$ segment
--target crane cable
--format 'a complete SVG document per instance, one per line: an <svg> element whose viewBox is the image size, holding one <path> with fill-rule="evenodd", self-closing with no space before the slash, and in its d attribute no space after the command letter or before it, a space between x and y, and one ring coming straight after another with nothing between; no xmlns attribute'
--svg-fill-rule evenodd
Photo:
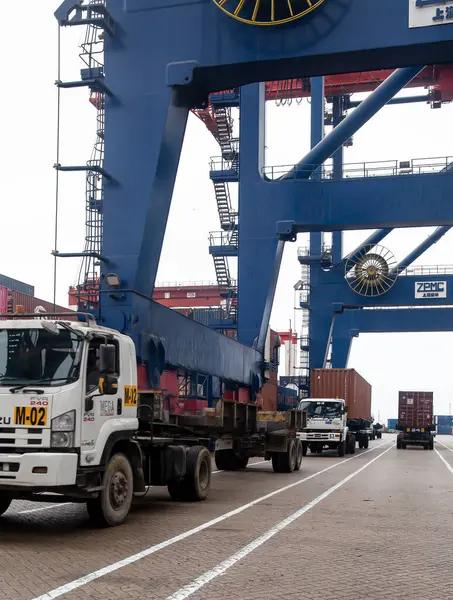
<svg viewBox="0 0 453 600"><path fill-rule="evenodd" d="M60 121L61 89L59 85L61 78L61 27L58 23L57 50L57 109L56 144L56 160L55 167L56 173L55 196L54 230L54 262L53 285L53 299L54 311L56 311L56 299L57 277L57 259L58 237L59 196L59 176L60 142Z"/></svg>

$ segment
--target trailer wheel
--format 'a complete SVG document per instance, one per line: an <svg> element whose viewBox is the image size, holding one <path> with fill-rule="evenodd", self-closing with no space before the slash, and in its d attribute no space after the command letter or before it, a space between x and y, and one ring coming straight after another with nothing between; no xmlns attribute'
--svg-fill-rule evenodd
<svg viewBox="0 0 453 600"><path fill-rule="evenodd" d="M429 442L428 444L424 444L423 447L424 450L429 450Z"/></svg>
<svg viewBox="0 0 453 600"><path fill-rule="evenodd" d="M378 439L382 439L382 432L380 431L377 432L377 437Z"/></svg>
<svg viewBox="0 0 453 600"><path fill-rule="evenodd" d="M240 469L245 469L247 466L249 458L246 456L242 456L237 454L232 450L217 450L215 453L215 462L218 469L224 471L234 471Z"/></svg>
<svg viewBox="0 0 453 600"><path fill-rule="evenodd" d="M100 492L97 498L89 499L86 504L89 516L92 522L101 527L110 527L121 525L126 519L128 515L132 504L133 494L133 471L129 460L123 453L117 453L112 456L107 465L103 478L102 485L103 489Z"/></svg>
<svg viewBox="0 0 453 600"><path fill-rule="evenodd" d="M434 449L434 438L431 434L429 444L429 449L432 450Z"/></svg>
<svg viewBox="0 0 453 600"><path fill-rule="evenodd" d="M296 461L294 471L299 471L301 467L303 456L303 446L302 442L298 439L296 441Z"/></svg>
<svg viewBox="0 0 453 600"><path fill-rule="evenodd" d="M13 499L9 497L5 495L6 496L0 496L0 516L4 514L8 509Z"/></svg>
<svg viewBox="0 0 453 600"><path fill-rule="evenodd" d="M305 457L307 454L308 450L308 446L307 442L302 442L302 446L303 456Z"/></svg>
<svg viewBox="0 0 453 600"><path fill-rule="evenodd" d="M402 444L400 435L398 435L397 438L396 445L397 449L401 449L402 448Z"/></svg>
<svg viewBox="0 0 453 600"><path fill-rule="evenodd" d="M365 434L364 436L363 434L363 448L366 449L369 447L369 436Z"/></svg>
<svg viewBox="0 0 453 600"><path fill-rule="evenodd" d="M340 457L344 457L346 450L346 441L344 440L338 444L338 456Z"/></svg>
<svg viewBox="0 0 453 600"><path fill-rule="evenodd" d="M347 444L348 448L348 452L351 454L355 454L356 448L356 440L355 435L350 435L348 438Z"/></svg>
<svg viewBox="0 0 453 600"><path fill-rule="evenodd" d="M293 472L295 468L296 460L297 456L296 451L296 444L294 439L290 438L288 442L287 452L279 452L273 453L272 459L272 463L274 472L282 473L286 473Z"/></svg>
<svg viewBox="0 0 453 600"><path fill-rule="evenodd" d="M401 449L406 449L406 445L407 447L406 443L401 442Z"/></svg>
<svg viewBox="0 0 453 600"><path fill-rule="evenodd" d="M209 452L204 446L193 446L188 451L186 461L186 474L183 480L179 481L172 481L168 483L168 490L173 501L180 502L187 502L202 501L206 499L209 491L212 471L211 470L211 460Z"/></svg>

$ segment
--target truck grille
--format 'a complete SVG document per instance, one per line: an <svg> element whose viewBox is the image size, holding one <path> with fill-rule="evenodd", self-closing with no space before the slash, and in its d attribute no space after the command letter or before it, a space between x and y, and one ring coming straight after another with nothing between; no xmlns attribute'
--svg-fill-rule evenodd
<svg viewBox="0 0 453 600"><path fill-rule="evenodd" d="M38 447L42 445L43 441L43 428L28 428L0 427L0 449L4 447L17 447L17 448L30 446L33 447Z"/></svg>

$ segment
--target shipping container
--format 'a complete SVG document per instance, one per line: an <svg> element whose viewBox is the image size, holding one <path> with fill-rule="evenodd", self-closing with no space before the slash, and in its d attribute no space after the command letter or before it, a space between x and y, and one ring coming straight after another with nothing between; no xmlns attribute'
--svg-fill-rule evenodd
<svg viewBox="0 0 453 600"><path fill-rule="evenodd" d="M433 392L415 392L399 391L398 426L401 428L426 428L433 425Z"/></svg>
<svg viewBox="0 0 453 600"><path fill-rule="evenodd" d="M287 388L282 386L278 386L277 391L277 411L284 411L297 408L300 400L298 390Z"/></svg>
<svg viewBox="0 0 453 600"><path fill-rule="evenodd" d="M387 426L389 430L395 430L398 420L399 419L393 418L387 420Z"/></svg>
<svg viewBox="0 0 453 600"><path fill-rule="evenodd" d="M18 291L8 290L8 297L7 312L12 313L16 312L17 306L23 306L26 313L33 313L38 306L42 306L46 312L67 312L69 313L74 312L69 309L58 305L54 307L54 304L34 297Z"/></svg>
<svg viewBox="0 0 453 600"><path fill-rule="evenodd" d="M442 435L452 435L453 433L453 426L451 425L437 425L437 434Z"/></svg>
<svg viewBox="0 0 453 600"><path fill-rule="evenodd" d="M338 398L344 400L348 408L348 419L360 419L371 420L371 395L372 387L362 376L353 369L312 369L310 379L310 398Z"/></svg>
<svg viewBox="0 0 453 600"><path fill-rule="evenodd" d="M28 284L12 278L0 274L0 285L9 289L9 290L16 291L32 296L34 295L35 291L34 286Z"/></svg>
<svg viewBox="0 0 453 600"><path fill-rule="evenodd" d="M453 416L445 415L439 415L435 416L435 422L436 424L444 426L444 425L449 426L453 426Z"/></svg>

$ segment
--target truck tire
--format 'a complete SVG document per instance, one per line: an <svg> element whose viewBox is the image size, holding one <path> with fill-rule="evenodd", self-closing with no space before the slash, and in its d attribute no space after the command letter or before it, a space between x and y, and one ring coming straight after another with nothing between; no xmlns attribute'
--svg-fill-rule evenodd
<svg viewBox="0 0 453 600"><path fill-rule="evenodd" d="M86 504L89 516L92 522L97 525L103 527L111 527L123 524L129 513L132 504L133 494L133 471L129 460L123 453L117 453L112 456L109 461L105 470L102 483L103 488L99 493L97 498L89 499Z"/></svg>
<svg viewBox="0 0 453 600"><path fill-rule="evenodd" d="M425 443L423 446L424 451L425 450L429 450L429 443Z"/></svg>
<svg viewBox="0 0 453 600"><path fill-rule="evenodd" d="M434 449L434 436L431 435L430 437L429 444L429 449L432 450Z"/></svg>
<svg viewBox="0 0 453 600"><path fill-rule="evenodd" d="M303 458L303 446L302 442L298 439L297 438L295 442L296 444L296 461L294 470L298 471L300 470Z"/></svg>
<svg viewBox="0 0 453 600"><path fill-rule="evenodd" d="M176 502L193 502L205 500L209 491L212 472L211 469L211 460L209 452L204 446L194 446L189 449L186 459L186 474L182 480L178 481L170 481L167 487L172 500Z"/></svg>
<svg viewBox="0 0 453 600"><path fill-rule="evenodd" d="M402 448L402 444L400 435L398 435L397 438L396 445L397 449L401 449Z"/></svg>
<svg viewBox="0 0 453 600"><path fill-rule="evenodd" d="M378 439L382 439L382 432L380 431L377 432L377 437Z"/></svg>
<svg viewBox="0 0 453 600"><path fill-rule="evenodd" d="M277 452L273 453L272 458L272 463L274 472L281 473L289 473L294 471L296 462L296 442L292 437L288 441L288 447L286 452Z"/></svg>
<svg viewBox="0 0 453 600"><path fill-rule="evenodd" d="M302 442L302 446L303 454L304 458L307 454L308 450L308 443L306 442Z"/></svg>
<svg viewBox="0 0 453 600"><path fill-rule="evenodd" d="M215 462L218 469L224 471L233 471L246 468L248 463L249 458L245 456L238 455L232 450L216 450L215 453Z"/></svg>
<svg viewBox="0 0 453 600"><path fill-rule="evenodd" d="M406 445L407 447L406 443L403 443L402 441L401 445L401 449L406 449Z"/></svg>
<svg viewBox="0 0 453 600"><path fill-rule="evenodd" d="M369 436L366 434L364 434L363 437L363 448L366 449L369 447Z"/></svg>
<svg viewBox="0 0 453 600"><path fill-rule="evenodd" d="M5 496L0 496L0 516L4 514L8 509L12 501L11 497Z"/></svg>
<svg viewBox="0 0 453 600"><path fill-rule="evenodd" d="M346 450L346 441L344 440L338 444L338 456L340 457L344 457Z"/></svg>
<svg viewBox="0 0 453 600"><path fill-rule="evenodd" d="M353 454L355 454L356 448L356 440L355 435L349 435L347 439L347 441L348 453Z"/></svg>

